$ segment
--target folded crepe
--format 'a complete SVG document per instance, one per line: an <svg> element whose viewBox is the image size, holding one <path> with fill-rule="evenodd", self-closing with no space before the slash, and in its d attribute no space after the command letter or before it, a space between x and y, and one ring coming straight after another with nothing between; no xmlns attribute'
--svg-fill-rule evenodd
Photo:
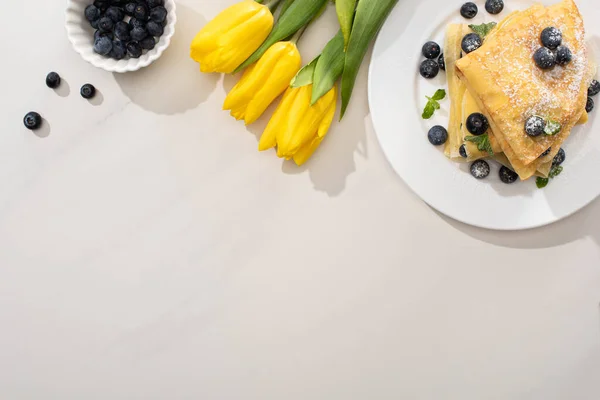
<svg viewBox="0 0 600 400"><path fill-rule="evenodd" d="M511 165L523 180L530 178L539 169L542 175L547 174L553 159L577 122L586 118L584 114L589 82L593 73L589 66L584 40L585 35L583 21L578 9L573 0L565 0L548 8L538 4L526 10L512 13L489 34L479 49L455 61L455 75L465 86L477 106L490 122L490 140L495 142ZM540 36L543 29L552 25L562 31L564 45L571 49L573 60L565 66L558 65L549 71L538 68L533 59L534 52L541 47ZM562 130L554 136L544 135L535 138L527 135L524 128L526 120L534 114L561 123ZM551 147L549 155L540 156ZM464 115L460 115L461 121L467 120ZM452 140L450 146L457 145Z"/></svg>

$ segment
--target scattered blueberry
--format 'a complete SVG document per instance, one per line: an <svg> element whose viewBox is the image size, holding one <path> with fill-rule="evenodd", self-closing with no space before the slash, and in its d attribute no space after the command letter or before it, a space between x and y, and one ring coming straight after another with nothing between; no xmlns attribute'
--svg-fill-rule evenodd
<svg viewBox="0 0 600 400"><path fill-rule="evenodd" d="M499 176L501 181L506 184L511 184L517 181L518 179L518 174L516 173L512 170L504 166L502 166L499 171Z"/></svg>
<svg viewBox="0 0 600 400"><path fill-rule="evenodd" d="M544 133L546 126L546 120L538 115L533 115L526 120L525 125L525 131L528 135L532 137L536 137Z"/></svg>
<svg viewBox="0 0 600 400"><path fill-rule="evenodd" d="M429 130L428 135L428 139L431 144L435 146L438 146L444 144L447 140L448 136L448 132L447 131L444 127L437 125L436 125Z"/></svg>
<svg viewBox="0 0 600 400"><path fill-rule="evenodd" d="M166 20L167 15L167 11L164 7L160 6L151 9L149 18L151 20L161 24L165 22Z"/></svg>
<svg viewBox="0 0 600 400"><path fill-rule="evenodd" d="M143 49L148 50L152 50L155 46L156 42L154 37L152 36L147 36L147 37L140 41L140 45L142 48Z"/></svg>
<svg viewBox="0 0 600 400"><path fill-rule="evenodd" d="M547 27L542 31L541 36L541 41L543 45L549 49L554 50L560 46L562 42L562 34L560 30L554 27Z"/></svg>
<svg viewBox="0 0 600 400"><path fill-rule="evenodd" d="M61 79L58 73L54 72L51 72L47 75L46 80L46 85L50 88L55 89L60 85L61 81Z"/></svg>
<svg viewBox="0 0 600 400"><path fill-rule="evenodd" d="M436 43L432 41L428 41L430 42L425 43L422 48L422 53L425 58L430 59L434 59L440 56L441 50L440 46Z"/></svg>
<svg viewBox="0 0 600 400"><path fill-rule="evenodd" d="M420 68L420 75L427 79L432 79L434 78L438 75L439 71L439 67L438 65L435 61L427 59L421 63Z"/></svg>
<svg viewBox="0 0 600 400"><path fill-rule="evenodd" d="M485 8L487 12L494 15L498 14L503 11L504 8L504 4L503 0L487 0L485 4Z"/></svg>
<svg viewBox="0 0 600 400"><path fill-rule="evenodd" d="M467 130L472 134L476 136L482 135L487 131L489 127L489 123L487 118L483 114L479 113L473 113L467 118L466 125Z"/></svg>
<svg viewBox="0 0 600 400"><path fill-rule="evenodd" d="M600 93L600 82L599 82L596 80L592 80L592 81L588 89L588 96L594 96Z"/></svg>
<svg viewBox="0 0 600 400"><path fill-rule="evenodd" d="M143 3L137 3L134 10L133 15L135 18L144 21L148 19L149 11L147 5Z"/></svg>
<svg viewBox="0 0 600 400"><path fill-rule="evenodd" d="M133 16L134 11L137 3L133 2L130 2L125 5L124 10L125 14L129 16Z"/></svg>
<svg viewBox="0 0 600 400"><path fill-rule="evenodd" d="M442 52L438 58L438 65L440 69L445 71L445 62L444 55Z"/></svg>
<svg viewBox="0 0 600 400"><path fill-rule="evenodd" d="M109 54L110 57L117 60L123 59L127 54L127 50L126 43L122 41L118 40L114 40L112 45L112 49L110 53Z"/></svg>
<svg viewBox="0 0 600 400"><path fill-rule="evenodd" d="M111 52L112 48L112 40L107 36L103 36L95 40L94 45L94 51L99 54L103 55L107 55Z"/></svg>
<svg viewBox="0 0 600 400"><path fill-rule="evenodd" d="M135 41L140 41L145 38L148 34L148 33L145 28L139 27L135 27L131 32L131 39Z"/></svg>
<svg viewBox="0 0 600 400"><path fill-rule="evenodd" d="M134 17L129 20L130 31L131 30L137 27L145 28L146 25L144 21L139 20Z"/></svg>
<svg viewBox="0 0 600 400"><path fill-rule="evenodd" d="M483 43L481 38L478 34L474 33L468 33L462 40L461 47L464 52L468 54L480 48Z"/></svg>
<svg viewBox="0 0 600 400"><path fill-rule="evenodd" d="M114 35L115 35L117 39L127 42L127 41L131 40L131 34L129 29L129 25L125 22L124 21L120 21L115 24L114 31Z"/></svg>
<svg viewBox="0 0 600 400"><path fill-rule="evenodd" d="M90 24L94 29L98 29L98 25L99 19L96 20L92 21L91 20Z"/></svg>
<svg viewBox="0 0 600 400"><path fill-rule="evenodd" d="M154 21L149 21L146 26L146 29L148 33L152 36L157 36L157 37L161 36L164 32L164 28L163 28L162 24L158 23Z"/></svg>
<svg viewBox="0 0 600 400"><path fill-rule="evenodd" d="M163 6L164 4L164 0L147 0L148 7L152 9L156 7ZM156 21L159 22L161 21Z"/></svg>
<svg viewBox="0 0 600 400"><path fill-rule="evenodd" d="M93 4L88 6L85 9L85 15L86 19L90 22L95 21L99 19L101 15L101 11Z"/></svg>
<svg viewBox="0 0 600 400"><path fill-rule="evenodd" d="M587 100L586 107L585 109L587 113L590 113L594 108L595 104L594 100L590 97L588 97Z"/></svg>
<svg viewBox="0 0 600 400"><path fill-rule="evenodd" d="M105 16L111 18L114 23L118 22L123 20L124 16L124 13L122 9L114 6L110 6L105 12Z"/></svg>
<svg viewBox="0 0 600 400"><path fill-rule="evenodd" d="M86 99L90 99L94 97L95 96L96 90L94 86L90 84L84 84L81 88L80 93L82 97Z"/></svg>
<svg viewBox="0 0 600 400"><path fill-rule="evenodd" d="M111 32L101 32L100 30L96 30L94 34L94 42L100 38L103 37L107 37L112 40L114 37L113 33Z"/></svg>
<svg viewBox="0 0 600 400"><path fill-rule="evenodd" d="M107 10L107 9L110 5L110 1L108 0L95 0L93 4L95 6L103 12Z"/></svg>
<svg viewBox="0 0 600 400"><path fill-rule="evenodd" d="M549 148L543 153L538 157L540 158L545 157L549 155L552 150L551 146L550 148Z"/></svg>
<svg viewBox="0 0 600 400"><path fill-rule="evenodd" d="M461 157L466 158L468 157L465 144L462 144L459 149L459 153Z"/></svg>
<svg viewBox="0 0 600 400"><path fill-rule="evenodd" d="M130 57L135 58L139 58L142 54L142 48L139 42L135 41L132 41L127 44L127 51Z"/></svg>
<svg viewBox="0 0 600 400"><path fill-rule="evenodd" d="M488 163L486 161L482 160L475 160L477 161L473 162L470 168L471 175L477 179L483 179L487 177L489 175L490 171L490 167Z"/></svg>
<svg viewBox="0 0 600 400"><path fill-rule="evenodd" d="M556 61L556 57L554 53L549 49L545 47L540 47L534 54L534 59L538 67L545 70L550 69L555 65Z"/></svg>
<svg viewBox="0 0 600 400"><path fill-rule="evenodd" d="M468 2L462 5L460 12L463 17L467 19L472 19L476 16L478 12L478 8L476 4L472 2Z"/></svg>
<svg viewBox="0 0 600 400"><path fill-rule="evenodd" d="M553 167L554 166L561 165L566 159L566 154L564 150L564 149L561 148L554 158L552 162Z"/></svg>
<svg viewBox="0 0 600 400"><path fill-rule="evenodd" d="M25 115L23 121L26 128L31 130L35 130L39 129L42 123L42 119L39 113L35 112L30 112Z"/></svg>
<svg viewBox="0 0 600 400"><path fill-rule="evenodd" d="M560 65L565 65L571 62L572 60L572 53L568 47L564 46L559 46L556 51L556 63Z"/></svg>
<svg viewBox="0 0 600 400"><path fill-rule="evenodd" d="M114 27L114 23L112 19L106 16L104 16L98 20L98 29L103 32L107 32L111 31Z"/></svg>

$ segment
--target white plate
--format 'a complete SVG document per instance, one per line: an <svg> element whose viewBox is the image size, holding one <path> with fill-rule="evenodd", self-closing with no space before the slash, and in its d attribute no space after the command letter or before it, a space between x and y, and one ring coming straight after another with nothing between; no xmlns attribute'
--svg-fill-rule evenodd
<svg viewBox="0 0 600 400"><path fill-rule="evenodd" d="M427 95L431 96L438 88L447 88L444 72L435 79L427 81L419 76L418 67L422 60L421 45L430 39L442 44L446 25L451 22L466 21L459 14L463 0L400 0L388 19L377 39L369 72L369 102L375 130L386 157L400 177L429 205L452 218L474 226L502 230L519 230L550 224L570 215L593 201L600 193L600 119L596 115L600 110L600 95L595 98L598 107L591 114L590 122L584 126L576 128L564 147L567 155L563 173L542 190L536 188L535 179L510 185L503 184L498 177L499 166L491 161L492 173L482 182L472 178L468 170L469 165L452 162L443 155L442 149L432 146L427 139L428 128L438 124L448 126L449 99L441 101L442 107L431 120L426 121L421 118ZM600 11L595 0L578 0L578 4L586 22L587 38L593 60L598 62L600 39ZM484 1L477 1L479 15L469 23L497 21L512 11L529 7L535 1L523 0L505 0L505 9L497 18L485 12ZM542 1L547 5L558 1Z"/></svg>

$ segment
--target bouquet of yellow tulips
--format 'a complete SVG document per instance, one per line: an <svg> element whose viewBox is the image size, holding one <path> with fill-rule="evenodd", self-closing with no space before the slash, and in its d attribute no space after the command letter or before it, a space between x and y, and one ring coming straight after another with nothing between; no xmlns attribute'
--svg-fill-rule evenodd
<svg viewBox="0 0 600 400"><path fill-rule="evenodd" d="M336 0L335 6L340 26L340 32L329 41L319 56L303 67L297 43L307 26L327 8L329 0L243 0L223 11L199 31L191 45L191 58L199 63L201 72L230 74L244 71L242 77L226 98L223 109L229 110L233 117L248 124L255 122L278 97L283 94L279 104L260 139L259 146L260 151L276 148L278 157L293 160L298 165L305 163L319 146L330 128L337 106L337 82L341 79L342 118L347 108L359 69L370 44L398 0Z"/></svg>

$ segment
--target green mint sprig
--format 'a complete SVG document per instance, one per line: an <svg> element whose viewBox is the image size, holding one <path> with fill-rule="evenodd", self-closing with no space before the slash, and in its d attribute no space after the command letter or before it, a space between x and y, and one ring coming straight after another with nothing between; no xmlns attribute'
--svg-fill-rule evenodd
<svg viewBox="0 0 600 400"><path fill-rule="evenodd" d="M487 152L490 156L494 155L493 149L489 139L489 135L487 134L482 134L484 135L474 136L467 136L465 137L465 141L471 142L476 144L479 151L483 151Z"/></svg>
<svg viewBox="0 0 600 400"><path fill-rule="evenodd" d="M546 121L546 125L544 129L544 133L547 135L551 136L555 135L560 132L562 127L560 123L556 121L549 119Z"/></svg>
<svg viewBox="0 0 600 400"><path fill-rule="evenodd" d="M536 186L540 189L545 188L548 184L551 178L552 180L563 172L563 167L558 165L554 165L551 169L547 178L538 177L536 180Z"/></svg>
<svg viewBox="0 0 600 400"><path fill-rule="evenodd" d="M426 105L422 114L422 119L430 119L434 114L436 110L440 109L439 101L444 99L446 96L446 91L443 89L438 89L432 97L426 96L428 100Z"/></svg>
<svg viewBox="0 0 600 400"><path fill-rule="evenodd" d="M479 25L472 25L474 24L469 25L470 28L483 39L491 32L493 28L497 26L497 22L492 22L488 23L484 23Z"/></svg>

